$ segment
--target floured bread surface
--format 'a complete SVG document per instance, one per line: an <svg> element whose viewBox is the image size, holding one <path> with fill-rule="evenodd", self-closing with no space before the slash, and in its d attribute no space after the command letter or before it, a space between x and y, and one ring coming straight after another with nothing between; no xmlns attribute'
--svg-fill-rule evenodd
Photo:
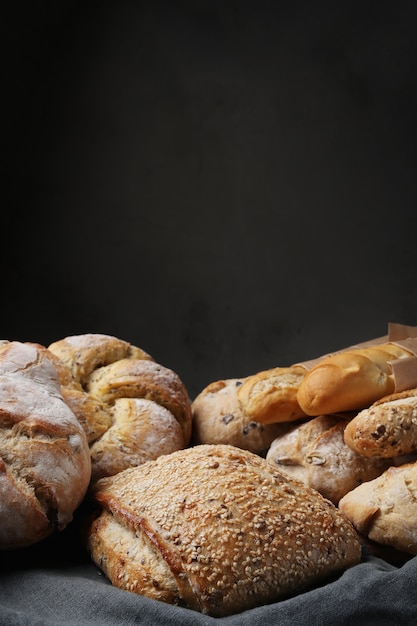
<svg viewBox="0 0 417 626"><path fill-rule="evenodd" d="M84 430L62 397L57 371L44 349L38 349L36 345L17 342L6 342L0 348L0 549L9 549L26 547L63 528L72 520L73 514L85 495L91 477L91 463L87 439Z"/></svg>
<svg viewBox="0 0 417 626"><path fill-rule="evenodd" d="M342 512L353 524L359 533L371 540L407 553L417 555L417 461L396 466L392 466L377 478L371 481L364 483L345 495L339 503L339 507Z"/></svg>
<svg viewBox="0 0 417 626"><path fill-rule="evenodd" d="M327 415L313 418L295 427L289 432L277 438L272 444L266 455L266 459L281 471L308 484L334 503L338 503L341 497L365 481L370 480L380 475L391 464L387 461L379 458L366 458L353 450L344 442L344 431L350 421L335 415Z"/></svg>
<svg viewBox="0 0 417 626"><path fill-rule="evenodd" d="M245 380L234 378L216 381L210 384L199 393L192 403L192 434L193 442L197 444L230 444L257 453L261 453L267 450L274 439L288 429L290 425L272 424L263 424L254 420L244 412L238 398L238 392Z"/></svg>
<svg viewBox="0 0 417 626"><path fill-rule="evenodd" d="M86 433L90 447L92 466L91 478L93 482L99 478L112 475L122 470L184 447L191 441L191 403L186 387L174 371L158 363L144 350L116 337L100 334L90 334L70 336L50 344L48 351L59 363L63 397L82 425Z"/></svg>
<svg viewBox="0 0 417 626"><path fill-rule="evenodd" d="M89 521L86 531L86 543L94 561L116 586L148 597L183 606L217 617L225 616L271 602L316 583L359 562L361 554L360 540L353 527L331 502L300 482L291 479L276 470L262 458L248 451L228 445L199 445L163 456L99 481L92 488L91 497L97 508L96 516Z"/></svg>

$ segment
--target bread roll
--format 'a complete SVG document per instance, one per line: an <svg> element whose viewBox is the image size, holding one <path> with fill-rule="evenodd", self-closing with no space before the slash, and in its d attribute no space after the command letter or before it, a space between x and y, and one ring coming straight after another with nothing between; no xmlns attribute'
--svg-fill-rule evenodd
<svg viewBox="0 0 417 626"><path fill-rule="evenodd" d="M306 373L305 369L299 365L289 367L278 367L262 371L248 377L238 389L238 398L244 413L251 419L264 424L295 421L305 416L304 411L300 408L297 398L298 389Z"/></svg>
<svg viewBox="0 0 417 626"><path fill-rule="evenodd" d="M334 505L310 488L281 474L262 458L248 451L227 445L200 445L170 454L97 482L90 493L98 510L86 526L86 544L94 561L115 586L154 599L183 606L216 617L222 617L274 601L319 582L359 562L361 555L360 541L352 526Z"/></svg>
<svg viewBox="0 0 417 626"><path fill-rule="evenodd" d="M252 419L244 412L238 398L238 391L246 379L233 379L214 381L201 391L192 403L192 427L193 431L192 440L194 444L228 444L260 454L265 452L276 437L289 429L290 424L263 424Z"/></svg>
<svg viewBox="0 0 417 626"><path fill-rule="evenodd" d="M347 426L344 435L345 442L352 449L364 456L369 457L393 458L400 455L407 455L417 451L417 388L393 394L383 398L360 412Z"/></svg>
<svg viewBox="0 0 417 626"><path fill-rule="evenodd" d="M309 370L301 383L297 393L297 399L302 409L307 415L314 416L363 409L378 399L395 391L395 378L391 363L397 360L411 357L412 353L399 345L392 343L386 343L375 347L344 351L324 358Z"/></svg>
<svg viewBox="0 0 417 626"><path fill-rule="evenodd" d="M363 482L378 477L389 465L388 461L377 458L366 458L354 451L344 442L343 434L349 420L333 415L327 415L314 418L294 427L287 433L275 439L266 455L266 460L287 475L298 479L318 491L325 497L337 504L343 495Z"/></svg>
<svg viewBox="0 0 417 626"><path fill-rule="evenodd" d="M47 349L59 363L63 396L84 428L89 441L92 464L91 478L92 482L104 476L109 476L129 467L185 447L191 439L191 402L184 384L174 371L155 362L151 356L141 349L115 337L101 334L86 334L67 337L51 344Z"/></svg>
<svg viewBox="0 0 417 626"><path fill-rule="evenodd" d="M371 540L410 554L417 555L417 461L397 466L391 466L380 476L371 481L364 483L345 495L339 502L339 509L353 524L359 533Z"/></svg>
<svg viewBox="0 0 417 626"><path fill-rule="evenodd" d="M62 397L58 373L45 351L35 345L12 341L3 343L0 347L0 419L1 427L0 450L0 549L15 549L29 546L66 527L84 497L90 480L91 468L89 448L84 430Z"/></svg>

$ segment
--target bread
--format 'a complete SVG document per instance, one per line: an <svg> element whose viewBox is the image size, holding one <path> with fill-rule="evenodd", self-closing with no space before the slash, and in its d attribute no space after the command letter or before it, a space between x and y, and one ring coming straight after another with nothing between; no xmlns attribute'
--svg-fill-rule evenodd
<svg viewBox="0 0 417 626"><path fill-rule="evenodd" d="M266 460L287 475L298 479L318 491L336 505L343 495L363 482L374 478L381 474L390 465L386 460L377 458L366 458L354 451L344 442L343 433L349 422L345 418L334 415L327 415L313 418L294 427L286 434L284 434L273 441L266 455Z"/></svg>
<svg viewBox="0 0 417 626"><path fill-rule="evenodd" d="M0 549L5 550L27 547L64 528L71 522L74 512L83 500L90 481L91 467L89 448L84 430L62 397L58 373L48 356L47 351L36 346L16 341L4 341L0 347L0 421L1 425L0 448Z"/></svg>
<svg viewBox="0 0 417 626"><path fill-rule="evenodd" d="M191 440L191 403L186 387L174 371L158 363L145 351L113 336L89 333L91 334L70 336L52 343L47 349L61 365L60 372L63 396L83 426L89 441L92 465L91 482L109 476L129 467L185 447Z"/></svg>
<svg viewBox="0 0 417 626"><path fill-rule="evenodd" d="M154 599L178 605L216 617L222 617L274 601L322 581L359 562L361 554L360 541L352 526L334 505L310 488L281 474L257 454L228 445L201 445L172 453L97 482L92 488L91 497L98 511L86 524L85 541L93 560L115 586Z"/></svg>
<svg viewBox="0 0 417 626"><path fill-rule="evenodd" d="M192 403L192 440L194 444L228 444L260 454L264 453L276 437L289 429L290 425L284 424L263 424L254 420L246 415L243 410L238 398L238 392L241 386L245 383L245 379L233 378L212 382L199 393Z"/></svg>
<svg viewBox="0 0 417 626"><path fill-rule="evenodd" d="M380 476L371 481L364 483L345 495L339 502L339 509L354 525L359 533L373 541L413 555L417 555L417 461L397 466L391 466Z"/></svg>
<svg viewBox="0 0 417 626"><path fill-rule="evenodd" d="M238 398L244 413L251 419L264 424L294 421L306 416L304 412L300 407L297 398L298 389L306 373L305 369L299 365L289 367L277 367L259 372L246 378L238 389Z"/></svg>
<svg viewBox="0 0 417 626"><path fill-rule="evenodd" d="M314 416L363 409L378 399L396 391L394 371L391 365L394 361L412 357L412 352L399 345L388 342L378 346L360 349L343 351L324 358L309 370L301 383L297 393L297 399L302 409L307 415Z"/></svg>
<svg viewBox="0 0 417 626"><path fill-rule="evenodd" d="M400 455L407 455L417 451L417 387L413 389L389 395L376 402L356 415L347 426L344 435L345 442L350 448L367 457L393 458Z"/></svg>

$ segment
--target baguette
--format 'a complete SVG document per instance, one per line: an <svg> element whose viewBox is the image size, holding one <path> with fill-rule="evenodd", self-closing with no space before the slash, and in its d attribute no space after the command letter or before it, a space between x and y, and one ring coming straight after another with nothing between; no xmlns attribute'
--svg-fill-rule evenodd
<svg viewBox="0 0 417 626"><path fill-rule="evenodd" d="M360 349L347 350L325 357L309 370L301 383L297 393L297 399L301 408L307 415L314 416L363 409L384 396L396 391L394 373L392 363L398 360L414 357L414 352L395 343L388 342L377 346Z"/></svg>
<svg viewBox="0 0 417 626"><path fill-rule="evenodd" d="M371 406L360 411L347 425L344 434L344 440L351 449L366 457L393 458L397 456L410 454L417 451L417 388L389 395L375 402Z"/></svg>

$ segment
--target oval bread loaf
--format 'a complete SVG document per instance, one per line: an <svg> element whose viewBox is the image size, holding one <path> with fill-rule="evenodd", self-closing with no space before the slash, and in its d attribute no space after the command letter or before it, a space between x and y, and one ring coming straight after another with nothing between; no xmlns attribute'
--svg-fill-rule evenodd
<svg viewBox="0 0 417 626"><path fill-rule="evenodd" d="M266 456L267 461L289 476L297 478L318 491L336 505L343 495L365 481L370 480L380 475L390 465L388 461L378 458L367 458L352 450L344 441L344 431L348 424L348 420L335 415L324 415L315 417L293 428L287 433L277 438L272 444Z"/></svg>
<svg viewBox="0 0 417 626"><path fill-rule="evenodd" d="M377 401L367 408L359 412L348 424L344 433L344 439L348 446L363 456L370 457L393 458L397 456L410 454L417 451L417 388L392 394Z"/></svg>
<svg viewBox="0 0 417 626"><path fill-rule="evenodd" d="M88 443L84 430L62 397L58 373L45 350L33 344L12 341L2 343L0 350L0 421L1 425L0 448L0 549L15 549L29 546L66 527L85 495L91 477L91 464Z"/></svg>
<svg viewBox="0 0 417 626"><path fill-rule="evenodd" d="M167 455L97 482L93 487L91 496L98 511L89 521L85 532L86 544L94 561L115 586L165 602L180 605L216 617L221 617L274 601L319 582L359 562L361 554L360 541L351 524L332 503L299 481L292 480L276 470L262 458L248 451L227 445L199 445Z"/></svg>
<svg viewBox="0 0 417 626"><path fill-rule="evenodd" d="M297 393L297 398L301 408L307 415L314 416L361 409L368 406L378 399L395 391L395 381L390 362L412 356L411 352L400 346L390 342L374 347L344 351L324 358L309 370L301 383Z"/></svg>
<svg viewBox="0 0 417 626"><path fill-rule="evenodd" d="M91 481L95 481L104 476L110 476L129 467L185 447L191 439L191 402L184 384L174 371L155 362L148 353L126 341L107 335L91 333L66 337L49 345L48 350L60 364L60 372L63 396L83 426L89 441L92 465Z"/></svg>

